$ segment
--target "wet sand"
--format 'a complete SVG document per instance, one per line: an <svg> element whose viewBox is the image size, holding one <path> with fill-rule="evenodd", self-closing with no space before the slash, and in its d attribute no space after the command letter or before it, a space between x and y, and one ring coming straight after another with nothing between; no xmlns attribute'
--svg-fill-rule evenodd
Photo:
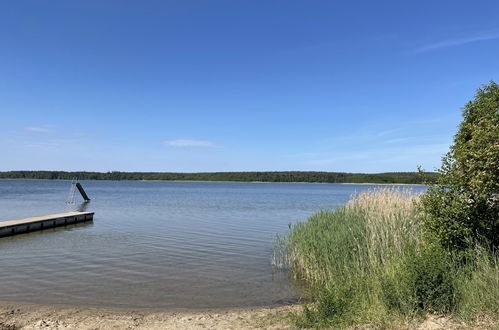
<svg viewBox="0 0 499 330"><path fill-rule="evenodd" d="M230 309L184 310L123 309L116 308L46 305L6 302L0 302L0 330L29 329L291 329L290 323L286 320L291 312L300 310L300 306L260 307L252 308Z"/></svg>

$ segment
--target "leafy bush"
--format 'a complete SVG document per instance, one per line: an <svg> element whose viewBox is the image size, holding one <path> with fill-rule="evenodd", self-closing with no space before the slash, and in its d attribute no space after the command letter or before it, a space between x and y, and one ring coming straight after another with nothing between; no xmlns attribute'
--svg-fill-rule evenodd
<svg viewBox="0 0 499 330"><path fill-rule="evenodd" d="M454 266L443 249L437 245L422 245L418 248L409 244L406 248L407 252L403 260L395 261L394 265L395 269L381 278L382 296L384 302L389 309L393 310L405 315L412 315L427 312L445 313L454 310L456 305L455 292L455 270Z"/></svg>
<svg viewBox="0 0 499 330"><path fill-rule="evenodd" d="M408 286L414 296L413 300L417 309L430 312L444 313L452 311L455 307L455 290L454 288L455 274L453 266L446 254L440 247L430 245L425 247L417 254L406 260L406 266L408 270Z"/></svg>
<svg viewBox="0 0 499 330"><path fill-rule="evenodd" d="M319 327L329 327L340 324L344 322L343 318L350 304L348 300L349 296L347 292L343 295L338 295L336 291L324 290L317 296L317 301L313 307L305 306L304 309L303 314L295 318L296 325L301 328Z"/></svg>
<svg viewBox="0 0 499 330"><path fill-rule="evenodd" d="M443 246L450 250L462 251L474 246L476 242L485 243L496 249L499 245L499 85L493 82L478 90L474 99L466 104L463 111L463 119L454 138L454 144L448 154L444 157L437 181L422 199L422 207L425 214L424 225L428 233Z"/></svg>

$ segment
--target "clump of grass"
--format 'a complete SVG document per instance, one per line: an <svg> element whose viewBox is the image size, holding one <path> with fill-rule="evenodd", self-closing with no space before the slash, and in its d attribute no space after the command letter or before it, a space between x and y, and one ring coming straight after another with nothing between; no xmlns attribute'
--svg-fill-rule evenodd
<svg viewBox="0 0 499 330"><path fill-rule="evenodd" d="M295 276L300 279L312 284L324 284L328 286L344 281L344 277L362 274L371 273L379 266L390 262L393 258L400 257L404 254L403 246L409 242L417 245L420 239L417 212L414 204L418 197L409 192L391 188L383 188L356 195L344 206L332 211L321 211L309 218L307 222L299 223L292 227L287 240L289 245L287 249L289 262Z"/></svg>
<svg viewBox="0 0 499 330"><path fill-rule="evenodd" d="M272 257L271 261L273 266L274 267L281 270L288 270L290 262L289 260L288 245L288 240L287 235L282 236L277 233L274 237L272 244Z"/></svg>
<svg viewBox="0 0 499 330"><path fill-rule="evenodd" d="M445 250L439 245L430 243L423 239L423 233L421 229L419 209L416 205L420 197L408 191L391 188L381 188L354 196L347 204L332 211L320 211L304 222L291 226L288 235L275 238L274 263L283 267L289 267L292 275L308 289L313 302L305 307L303 313L296 315L295 324L300 327L341 327L356 324L367 324L380 327L420 317L426 313L455 314L463 317L475 315L478 309L489 315L497 315L499 296L499 275L496 256L492 257L484 251L476 261L462 266Z"/></svg>
<svg viewBox="0 0 499 330"><path fill-rule="evenodd" d="M472 320L478 318L487 318L494 314L499 321L499 256L497 252L491 253L482 247L476 247L474 251L475 257L472 262L467 264L460 268L457 275L456 288L458 299L458 303L457 314L467 320Z"/></svg>
<svg viewBox="0 0 499 330"><path fill-rule="evenodd" d="M387 315L382 293L382 279L394 268L393 263L403 259L407 252L404 247L409 245L417 247L420 243L417 208L413 207L418 197L409 191L390 188L382 188L353 196L351 200L344 206L332 211L321 211L309 218L307 222L299 223L293 226L285 239L287 247L281 236L279 246L285 246L286 257L293 275L298 281L302 282L310 289L310 293L317 303L305 308L305 312L297 323L301 326L314 324L329 325L333 323L353 321L357 322L372 321L373 316L381 323Z"/></svg>

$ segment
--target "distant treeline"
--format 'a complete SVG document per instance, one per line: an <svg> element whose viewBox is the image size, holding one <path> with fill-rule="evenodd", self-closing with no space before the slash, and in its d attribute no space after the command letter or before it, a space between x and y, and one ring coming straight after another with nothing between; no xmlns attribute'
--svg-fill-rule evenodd
<svg viewBox="0 0 499 330"><path fill-rule="evenodd" d="M374 183L389 184L393 183L406 184L416 184L432 182L436 179L436 173L428 172L422 175L416 172L392 172L372 174L356 173L330 172L294 171L254 172L214 172L192 173L154 172L76 172L54 171L9 171L7 172L0 172L0 179L39 179L70 180L75 177L81 180L152 180L175 181L225 181L248 182L296 182L319 183Z"/></svg>

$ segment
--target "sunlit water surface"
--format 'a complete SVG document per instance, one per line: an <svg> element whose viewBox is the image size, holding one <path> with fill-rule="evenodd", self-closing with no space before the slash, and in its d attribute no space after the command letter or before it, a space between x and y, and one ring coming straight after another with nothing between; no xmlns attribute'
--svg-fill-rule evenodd
<svg viewBox="0 0 499 330"><path fill-rule="evenodd" d="M273 270L271 263L272 240L275 234L286 232L289 224L305 220L319 209L331 209L346 202L351 195L374 187L365 185L230 183L109 181L81 181L92 201L88 205L79 206L95 213L94 222L52 229L0 239L0 300L26 302L135 307L183 308L239 307L281 304L296 301L296 294L287 274ZM66 201L71 184L67 181L23 180L0 180L0 221L70 211ZM413 186L413 191L421 191L425 187Z"/></svg>

